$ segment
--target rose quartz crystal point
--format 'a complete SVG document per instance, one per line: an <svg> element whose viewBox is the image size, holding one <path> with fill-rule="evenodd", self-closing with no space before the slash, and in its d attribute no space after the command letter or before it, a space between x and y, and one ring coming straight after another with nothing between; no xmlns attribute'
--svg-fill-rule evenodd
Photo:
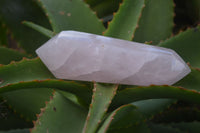
<svg viewBox="0 0 200 133"><path fill-rule="evenodd" d="M97 35L82 32L72 31L62 31L39 48L35 51L44 63L53 74L56 78L63 79L73 80L88 81L92 81L108 83L112 83L134 85L147 86L152 84L157 85L171 85L180 80L190 72L190 68L188 66L181 58L177 53L170 49L153 46L134 42L128 41Z"/></svg>

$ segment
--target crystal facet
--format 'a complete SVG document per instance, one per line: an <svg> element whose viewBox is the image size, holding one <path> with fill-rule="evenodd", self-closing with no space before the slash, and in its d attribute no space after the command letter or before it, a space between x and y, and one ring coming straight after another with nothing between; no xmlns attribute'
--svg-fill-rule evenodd
<svg viewBox="0 0 200 133"><path fill-rule="evenodd" d="M39 48L35 51L51 72L53 73L56 78L63 79L100 82L125 84L147 86L152 84L159 85L169 85L173 84L181 79L189 73L190 69L177 53L170 49L163 48L139 43L117 39L112 38L103 36L80 32L74 31L62 31Z"/></svg>

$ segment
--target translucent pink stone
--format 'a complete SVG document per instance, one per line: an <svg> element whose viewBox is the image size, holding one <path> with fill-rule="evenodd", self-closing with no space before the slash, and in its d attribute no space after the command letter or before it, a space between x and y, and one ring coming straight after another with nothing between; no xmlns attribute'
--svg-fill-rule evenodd
<svg viewBox="0 0 200 133"><path fill-rule="evenodd" d="M139 43L117 39L112 38L103 36L80 32L74 31L63 31L51 39L35 51L44 63L53 74L56 78L63 79L100 82L125 84L134 85L147 86L152 84L159 85L169 85L173 84L181 79L189 73L190 69L177 53L170 49L163 48Z"/></svg>

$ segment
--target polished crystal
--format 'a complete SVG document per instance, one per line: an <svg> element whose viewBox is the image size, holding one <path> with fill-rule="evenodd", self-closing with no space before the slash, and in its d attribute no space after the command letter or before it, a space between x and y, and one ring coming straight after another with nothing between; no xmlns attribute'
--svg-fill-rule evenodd
<svg viewBox="0 0 200 133"><path fill-rule="evenodd" d="M124 84L146 86L153 84L156 85L169 85L173 84L181 79L189 73L190 69L177 53L170 49L163 48L139 43L128 41L97 35L82 32L72 31L62 31L39 48L35 51L44 63L53 74L56 78L72 80L91 81L110 83Z"/></svg>

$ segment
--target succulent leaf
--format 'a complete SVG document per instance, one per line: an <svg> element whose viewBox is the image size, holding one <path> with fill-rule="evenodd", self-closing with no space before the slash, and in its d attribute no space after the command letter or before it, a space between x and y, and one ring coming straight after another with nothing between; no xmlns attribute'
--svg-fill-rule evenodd
<svg viewBox="0 0 200 133"><path fill-rule="evenodd" d="M74 94L78 97L82 99L87 103L89 103L92 95L92 91L91 87L87 86L86 84L80 83L73 81L67 81L51 79L46 79L48 80L38 80L23 82L15 83L6 85L2 87L0 87L0 93L4 93L8 92L15 91L23 89L28 89L45 88L52 88L66 91L70 93Z"/></svg>
<svg viewBox="0 0 200 133"><path fill-rule="evenodd" d="M116 93L118 86L119 85L107 85L98 83L94 83L94 86L92 99L89 110L86 120L85 125L83 131L83 133L91 133L96 132L96 131L107 111L109 106L110 105L112 100Z"/></svg>
<svg viewBox="0 0 200 133"><path fill-rule="evenodd" d="M108 29L105 31L104 35L106 36L113 37L121 39L130 40L132 40L133 35L137 26L138 21L143 7L144 7L144 0L125 0L120 7L117 13L115 14L113 19L108 26ZM130 15L127 15L128 14Z"/></svg>
<svg viewBox="0 0 200 133"><path fill-rule="evenodd" d="M18 62L12 62L12 63L8 65L0 66L0 76L1 82L0 86L1 86L12 83L16 83L22 81L30 81L38 79L38 80L45 79L53 79L54 77L44 65L40 59L38 58L34 58L36 59L23 59L22 61Z"/></svg>
<svg viewBox="0 0 200 133"><path fill-rule="evenodd" d="M173 10L174 6L173 0L163 0L165 1L159 0L145 0L145 7L143 11L140 19L138 25L139 26L134 35L133 41L144 43L144 42L148 42L152 41L152 44L157 44L162 40L164 40L168 38L172 35L173 25L174 25L173 20L174 14Z"/></svg>
<svg viewBox="0 0 200 133"><path fill-rule="evenodd" d="M0 64L5 64L5 65L10 63L12 61L17 61L22 60L23 57L28 57L26 54L22 53L21 53L18 51L4 47L0 47Z"/></svg>
<svg viewBox="0 0 200 133"><path fill-rule="evenodd" d="M100 128L98 132L99 133L114 133L112 132L118 133L123 132L130 133L134 131L134 132L149 133L149 130L147 126L144 122L145 120L142 114L137 110L135 106L131 105L124 105L118 108L114 111L108 116L103 124Z"/></svg>
<svg viewBox="0 0 200 133"><path fill-rule="evenodd" d="M166 109L170 107L169 106L175 102L177 100L168 99L164 99L165 98L161 99L153 99L143 100L131 103L136 106L141 113L142 111L142 113L146 118L150 118L157 114L158 113L160 113Z"/></svg>
<svg viewBox="0 0 200 133"><path fill-rule="evenodd" d="M81 0L56 0L58 1L50 0L39 0L38 2L41 6L45 12L48 17L50 21L54 32L59 33L60 31L67 30L72 30L86 32L98 34L102 34L103 30L104 32L104 27L102 23L96 16L88 6Z"/></svg>
<svg viewBox="0 0 200 133"><path fill-rule="evenodd" d="M196 100L200 98L200 93L194 90L190 90L179 87L169 86L164 85L166 86L156 86L140 87L128 88L121 91L117 93L117 94L113 100L112 108L113 107L117 107L121 105L137 101L141 100L150 99L169 98L183 100L196 103L199 103L200 100Z"/></svg>
<svg viewBox="0 0 200 133"><path fill-rule="evenodd" d="M23 24L39 32L49 38L51 38L56 35L55 33L48 29L46 29L46 28L36 24L32 22L27 21L23 21Z"/></svg>
<svg viewBox="0 0 200 133"><path fill-rule="evenodd" d="M46 132L50 132L54 133L59 131L61 133L67 132L74 133L80 133L84 125L84 123L86 116L87 111L83 108L75 104L71 101L67 99L63 96L57 92L56 91L54 95L47 104L45 108L41 109L41 113L38 116L38 118L33 129L32 129L31 133L35 133L42 132L40 133Z"/></svg>
<svg viewBox="0 0 200 133"><path fill-rule="evenodd" d="M45 105L45 101L49 100L49 98L52 94L53 90L48 88L35 88L33 89L28 89L13 91L1 94L0 95L4 99L8 102L5 102L14 110L15 110L17 114L18 114L25 119L29 121L37 120L36 119L36 114L40 113L40 108L44 107Z"/></svg>

